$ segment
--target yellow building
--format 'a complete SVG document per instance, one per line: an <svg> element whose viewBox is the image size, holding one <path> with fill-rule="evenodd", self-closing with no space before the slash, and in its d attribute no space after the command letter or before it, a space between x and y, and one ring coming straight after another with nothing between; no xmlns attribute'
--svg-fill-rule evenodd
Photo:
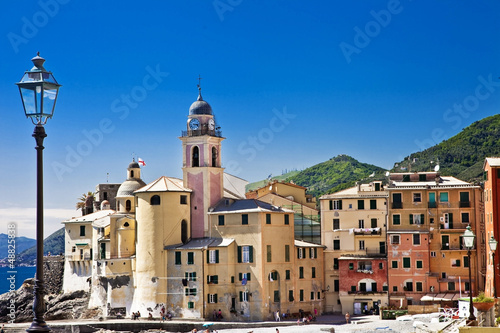
<svg viewBox="0 0 500 333"><path fill-rule="evenodd" d="M387 209L387 194L384 190L382 183L377 181L367 184L360 184L354 187L332 194L322 196L320 200L322 227L322 244L326 245L325 254L325 283L327 287L325 311L359 314L365 313L371 309L376 313L380 306L388 305L387 288L387 260L386 237Z"/></svg>

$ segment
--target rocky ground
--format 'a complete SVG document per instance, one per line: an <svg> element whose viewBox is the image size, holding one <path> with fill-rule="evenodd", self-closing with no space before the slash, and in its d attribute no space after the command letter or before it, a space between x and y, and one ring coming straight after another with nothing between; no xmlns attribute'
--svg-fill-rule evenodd
<svg viewBox="0 0 500 333"><path fill-rule="evenodd" d="M82 319L93 318L97 318L102 315L95 309L88 309L89 294L84 291L77 291L69 294L50 294L45 296L46 311L45 320ZM33 319L33 293L34 279L27 279L18 290L0 295L0 322L9 322L13 320L15 322L31 322Z"/></svg>

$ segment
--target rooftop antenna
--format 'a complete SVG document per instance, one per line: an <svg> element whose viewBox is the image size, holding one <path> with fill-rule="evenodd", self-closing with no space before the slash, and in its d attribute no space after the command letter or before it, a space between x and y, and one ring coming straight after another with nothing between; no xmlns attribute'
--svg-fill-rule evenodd
<svg viewBox="0 0 500 333"><path fill-rule="evenodd" d="M202 79L200 74L199 73L198 80L199 81L197 85L199 92L198 100L202 100L201 91L201 79Z"/></svg>
<svg viewBox="0 0 500 333"><path fill-rule="evenodd" d="M439 171L440 167L441 166L437 165L434 167L434 171L437 172Z"/></svg>

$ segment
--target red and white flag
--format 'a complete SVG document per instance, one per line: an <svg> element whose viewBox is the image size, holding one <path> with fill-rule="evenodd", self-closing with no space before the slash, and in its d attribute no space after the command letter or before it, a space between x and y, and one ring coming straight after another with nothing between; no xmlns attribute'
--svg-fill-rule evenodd
<svg viewBox="0 0 500 333"><path fill-rule="evenodd" d="M147 166L146 165L145 161L140 158L138 158L138 163L143 166Z"/></svg>

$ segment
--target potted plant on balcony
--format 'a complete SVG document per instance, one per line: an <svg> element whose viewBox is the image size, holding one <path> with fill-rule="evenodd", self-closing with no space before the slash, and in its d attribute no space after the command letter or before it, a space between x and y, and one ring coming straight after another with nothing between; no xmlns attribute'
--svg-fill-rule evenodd
<svg viewBox="0 0 500 333"><path fill-rule="evenodd" d="M478 296L474 297L473 300L473 306L479 311L487 312L489 309L493 307L495 303L495 299L491 297L486 297L483 291L481 291Z"/></svg>

